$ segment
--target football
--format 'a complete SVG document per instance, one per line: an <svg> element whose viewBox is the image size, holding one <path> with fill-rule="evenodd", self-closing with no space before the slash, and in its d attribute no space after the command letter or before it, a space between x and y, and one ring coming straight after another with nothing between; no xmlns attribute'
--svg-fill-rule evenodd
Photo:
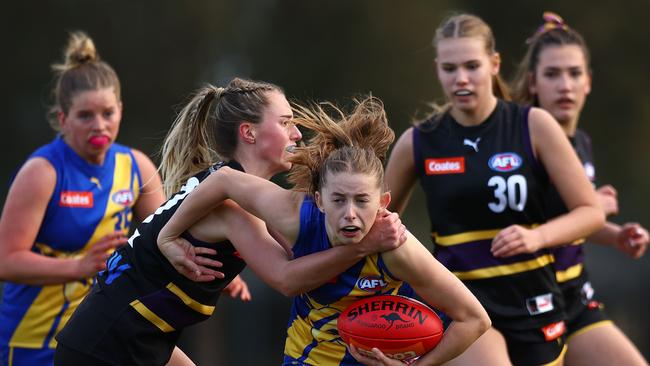
<svg viewBox="0 0 650 366"><path fill-rule="evenodd" d="M339 335L346 344L355 346L363 354L370 354L372 348L376 347L388 357L399 360L407 361L425 354L436 346L442 337L444 331L442 322L433 309L418 301L407 297L395 295L381 295L363 298L351 304L339 317L337 323Z"/></svg>

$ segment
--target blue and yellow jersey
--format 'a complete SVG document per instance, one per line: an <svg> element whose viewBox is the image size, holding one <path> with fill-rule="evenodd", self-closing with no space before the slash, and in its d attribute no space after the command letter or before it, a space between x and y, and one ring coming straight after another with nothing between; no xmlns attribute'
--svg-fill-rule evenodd
<svg viewBox="0 0 650 366"><path fill-rule="evenodd" d="M338 316L353 302L363 297L381 294L401 294L407 287L403 282L391 275L379 254L374 254L361 260L344 272L318 288L295 297L288 325L285 353L284 365L316 365L323 366L360 365L347 351L345 345L338 334L337 325ZM306 198L301 208L300 234L293 248L295 258L332 248L326 233L324 214L320 212L311 198Z"/></svg>
<svg viewBox="0 0 650 366"><path fill-rule="evenodd" d="M49 161L56 171L56 185L31 251L47 256L62 258L83 256L90 246L102 237L114 231L119 231L128 234L132 216L132 208L139 196L142 182L138 166L130 148L114 143L108 151L103 165L90 164L77 155L60 137L34 152L29 158L41 157ZM0 343L12 347L35 348L56 348L54 336L63 326L89 290L92 278L62 284L41 286L6 283L0 310Z"/></svg>

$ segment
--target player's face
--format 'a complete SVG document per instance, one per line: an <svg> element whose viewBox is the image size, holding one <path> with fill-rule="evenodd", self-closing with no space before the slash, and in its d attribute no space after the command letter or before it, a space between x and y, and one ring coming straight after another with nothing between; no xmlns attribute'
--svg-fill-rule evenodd
<svg viewBox="0 0 650 366"><path fill-rule="evenodd" d="M540 107L548 111L562 124L566 124L577 121L586 99L591 89L591 78L586 65L585 55L579 45L565 45L561 46L547 46L540 52L538 64L530 84L530 92L537 96Z"/></svg>
<svg viewBox="0 0 650 366"><path fill-rule="evenodd" d="M293 112L284 94L277 91L272 91L267 94L268 106L263 110L261 122L255 126L256 133L255 137L256 155L258 159L267 163L270 170L274 174L289 170L291 165L287 160L288 155L291 154L292 149L302 137L300 132L293 122Z"/></svg>
<svg viewBox="0 0 650 366"><path fill-rule="evenodd" d="M460 37L440 40L437 46L437 56L436 60L437 74L445 94L454 109L467 113L471 113L489 102L493 98L492 85L492 80L499 70L499 54L490 55L486 52L484 40L478 37Z"/></svg>
<svg viewBox="0 0 650 366"><path fill-rule="evenodd" d="M109 147L118 135L122 112L122 105L115 93L113 87L103 89L83 91L73 96L71 106L67 114L60 113L58 117L64 139L71 148L86 161L96 164L101 164Z"/></svg>
<svg viewBox="0 0 650 366"><path fill-rule="evenodd" d="M325 213L327 234L332 245L342 245L360 242L373 225L379 209L387 205L388 193L382 193L376 177L366 174L341 172L336 174L327 173L325 186L316 195L316 201L320 209Z"/></svg>

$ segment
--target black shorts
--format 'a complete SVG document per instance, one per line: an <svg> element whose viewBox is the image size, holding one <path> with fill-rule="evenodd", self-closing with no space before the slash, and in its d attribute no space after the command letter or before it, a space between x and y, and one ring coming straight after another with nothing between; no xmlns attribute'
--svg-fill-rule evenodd
<svg viewBox="0 0 650 366"><path fill-rule="evenodd" d="M611 323L604 310L604 305L594 298L594 291L589 281L587 274L584 270L580 276L564 283L560 284L566 303L566 311L568 316L567 327L567 337L569 338L577 334L582 333L594 327Z"/></svg>
<svg viewBox="0 0 650 366"><path fill-rule="evenodd" d="M551 340L546 340L546 336L543 329L518 330L506 329L499 329L499 327L493 325L495 329L499 330L505 338L509 357L513 365L553 365L564 356L566 349L565 322L552 323L548 329L555 327L557 332L562 332L562 334Z"/></svg>
<svg viewBox="0 0 650 366"><path fill-rule="evenodd" d="M57 346L54 356L54 366L85 366L89 365L98 366L114 366L114 364L108 363L100 359L93 356L82 353L67 347L59 343Z"/></svg>

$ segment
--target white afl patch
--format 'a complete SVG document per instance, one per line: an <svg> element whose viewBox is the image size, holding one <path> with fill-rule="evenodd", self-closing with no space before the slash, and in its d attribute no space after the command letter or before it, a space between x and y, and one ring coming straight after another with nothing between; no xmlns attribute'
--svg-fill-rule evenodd
<svg viewBox="0 0 650 366"><path fill-rule="evenodd" d="M505 152L496 154L491 157L488 162L489 167L494 171L503 172L508 172L513 171L517 169L523 164L523 160L518 154L511 152Z"/></svg>
<svg viewBox="0 0 650 366"><path fill-rule="evenodd" d="M387 286L387 284L381 277L375 276L369 276L360 278L357 282L357 287L362 290L368 292L376 292Z"/></svg>
<svg viewBox="0 0 650 366"><path fill-rule="evenodd" d="M112 199L116 204L128 207L132 205L134 201L134 196L133 192L129 189L124 189L126 190L121 190L117 192L112 195Z"/></svg>
<svg viewBox="0 0 650 366"><path fill-rule="evenodd" d="M532 315L536 315L548 312L554 310L553 300L553 296L551 292L546 294L540 295L535 297L526 299L526 305L528 312Z"/></svg>

